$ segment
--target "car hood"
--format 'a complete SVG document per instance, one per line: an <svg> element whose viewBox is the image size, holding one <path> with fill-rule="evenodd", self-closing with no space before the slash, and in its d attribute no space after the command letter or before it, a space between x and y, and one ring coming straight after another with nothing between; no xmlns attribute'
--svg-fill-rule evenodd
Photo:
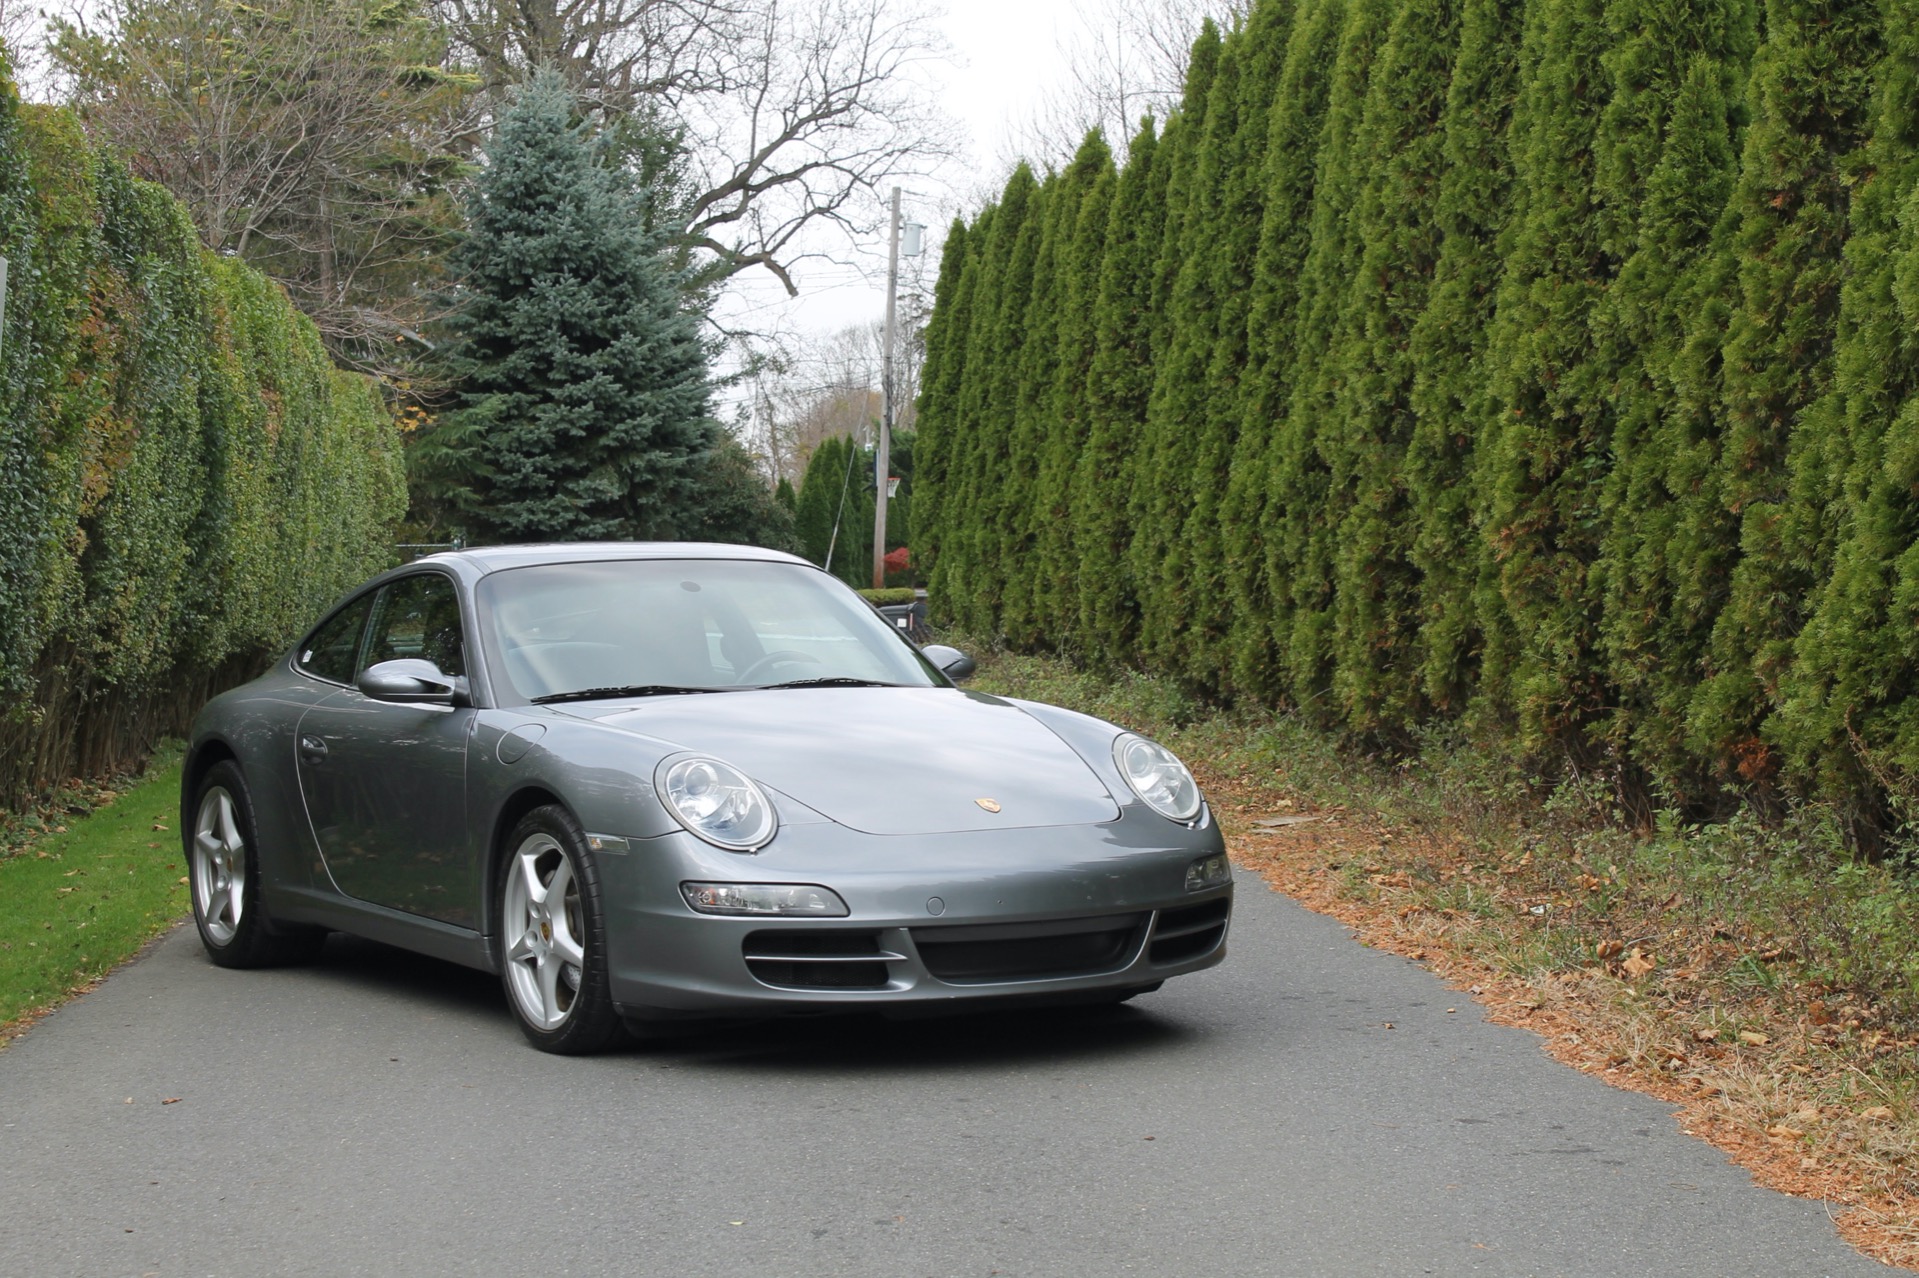
<svg viewBox="0 0 1919 1278"><path fill-rule="evenodd" d="M655 698L608 707L569 706L568 712L723 759L841 825L871 834L904 835L1108 822L1120 816L1112 795L1078 754L1026 711L997 698L950 689L888 688L803 688ZM998 804L997 813L977 801Z"/></svg>

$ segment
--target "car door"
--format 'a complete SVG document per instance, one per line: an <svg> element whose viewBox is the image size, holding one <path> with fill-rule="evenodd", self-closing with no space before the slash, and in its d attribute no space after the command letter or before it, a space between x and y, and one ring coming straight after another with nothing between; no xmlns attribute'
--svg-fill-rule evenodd
<svg viewBox="0 0 1919 1278"><path fill-rule="evenodd" d="M466 755L475 713L468 707L382 703L347 685L305 712L296 732L297 771L314 837L333 882L346 894L365 901L467 927L479 927L478 902L466 833ZM391 581L376 594L353 673L379 662L408 657L433 660L448 675L465 677L464 632L456 587L447 576L429 571Z"/></svg>

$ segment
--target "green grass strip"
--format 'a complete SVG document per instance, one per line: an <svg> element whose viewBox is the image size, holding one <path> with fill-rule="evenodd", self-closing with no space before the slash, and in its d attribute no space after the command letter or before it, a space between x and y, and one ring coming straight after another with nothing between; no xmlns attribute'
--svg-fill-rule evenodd
<svg viewBox="0 0 1919 1278"><path fill-rule="evenodd" d="M146 778L98 810L74 820L21 853L0 861L0 1027L28 1013L45 1009L86 988L188 914L190 909L177 827L181 770L177 753L150 770Z"/></svg>

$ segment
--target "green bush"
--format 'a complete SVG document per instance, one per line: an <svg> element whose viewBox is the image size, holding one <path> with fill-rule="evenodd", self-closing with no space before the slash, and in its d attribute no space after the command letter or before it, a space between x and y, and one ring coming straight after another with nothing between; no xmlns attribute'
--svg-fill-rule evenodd
<svg viewBox="0 0 1919 1278"><path fill-rule="evenodd" d="M348 586L391 560L391 524L404 510L404 476L397 432L374 384L333 369L314 328L255 270L205 253L181 205L88 143L71 113L20 104L0 62L0 250L11 263L0 374L0 753L0 805L71 775L96 773L137 761L164 732L177 732L209 692L242 676Z"/></svg>
<svg viewBox="0 0 1919 1278"><path fill-rule="evenodd" d="M897 587L880 589L864 588L857 591L861 596L876 607L910 604L916 602L918 591L909 587Z"/></svg>

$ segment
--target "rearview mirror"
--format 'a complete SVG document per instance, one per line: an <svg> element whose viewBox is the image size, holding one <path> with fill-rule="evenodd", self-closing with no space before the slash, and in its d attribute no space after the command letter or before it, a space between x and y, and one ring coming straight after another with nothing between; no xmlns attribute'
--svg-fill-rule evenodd
<svg viewBox="0 0 1919 1278"><path fill-rule="evenodd" d="M945 645L929 645L921 650L924 656L935 664L946 676L955 681L965 680L976 672L976 663L968 656L959 650Z"/></svg>
<svg viewBox="0 0 1919 1278"><path fill-rule="evenodd" d="M444 674L433 661L416 658L404 658L377 663L361 671L354 682L358 690L373 699L389 703L451 705L464 703L467 689L464 678Z"/></svg>

